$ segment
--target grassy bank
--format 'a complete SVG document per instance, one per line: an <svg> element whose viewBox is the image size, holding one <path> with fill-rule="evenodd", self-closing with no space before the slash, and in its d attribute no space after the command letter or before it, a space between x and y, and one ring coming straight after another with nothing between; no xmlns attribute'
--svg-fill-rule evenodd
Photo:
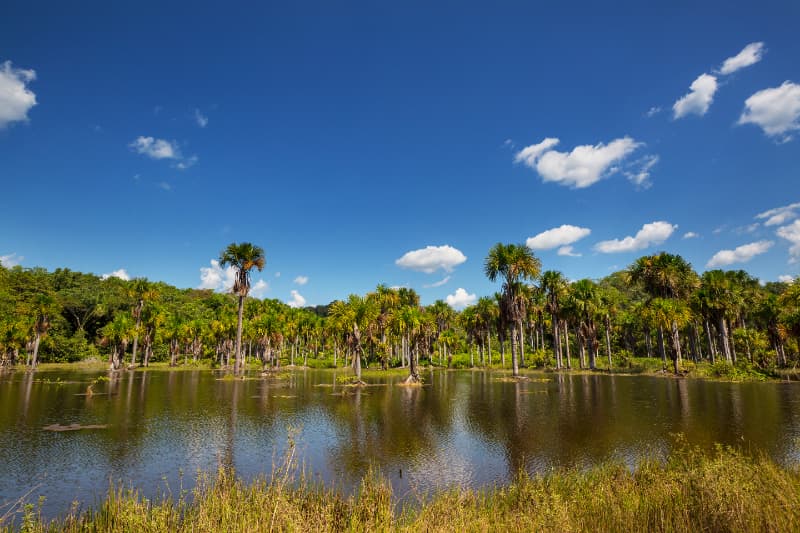
<svg viewBox="0 0 800 533"><path fill-rule="evenodd" d="M689 449L674 453L666 463L645 462L632 472L619 463L608 463L586 471L557 470L540 477L520 476L507 487L476 491L460 488L436 494L421 501L397 505L388 483L378 475L367 474L355 495L347 497L313 484L284 470L269 479L247 484L222 470L217 476L200 478L191 498L146 500L134 491L112 490L100 507L45 523L31 504L17 515L15 528L27 531L134 531L138 532L200 531L454 531L795 531L800 523L800 471L786 469L765 458L750 458L722 447L711 457ZM1 532L13 531L7 516Z"/></svg>

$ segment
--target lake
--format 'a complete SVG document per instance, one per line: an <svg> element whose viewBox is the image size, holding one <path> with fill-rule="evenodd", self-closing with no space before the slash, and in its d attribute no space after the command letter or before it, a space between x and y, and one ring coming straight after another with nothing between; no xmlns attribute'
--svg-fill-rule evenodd
<svg viewBox="0 0 800 533"><path fill-rule="evenodd" d="M29 502L45 495L44 515L50 517L67 512L73 500L89 506L103 499L111 482L123 482L149 495L191 488L198 471L214 472L221 466L232 466L246 479L269 474L275 463L281 463L291 434L302 466L317 479L345 491L351 490L373 463L391 481L397 497L410 499L435 489L455 486L480 487L508 481L522 468L534 474L555 467L587 467L611 458L633 465L642 457L664 457L676 444L676 434L702 450L712 450L716 443L734 445L749 453L765 452L782 464L800 463L800 383L728 383L641 376L533 373L531 381L511 382L504 373L488 371L423 371L424 387L400 387L401 375L364 378L371 386L346 392L337 379L348 371L294 370L274 379L225 380L221 374L206 370L153 370L119 373L115 378L94 384L92 396L85 395L88 384L105 373L82 371L40 371L34 374L17 372L0 374L0 506L32 490ZM54 424L74 424L106 427L59 432L43 429Z"/></svg>

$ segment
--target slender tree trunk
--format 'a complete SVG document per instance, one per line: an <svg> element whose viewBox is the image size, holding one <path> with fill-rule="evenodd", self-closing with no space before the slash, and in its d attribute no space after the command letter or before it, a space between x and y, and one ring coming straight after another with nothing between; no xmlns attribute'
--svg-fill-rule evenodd
<svg viewBox="0 0 800 533"><path fill-rule="evenodd" d="M666 352L665 348L664 339L663 329L662 325L658 325L658 342L660 354L662 358L663 370L666 370L667 366Z"/></svg>
<svg viewBox="0 0 800 533"><path fill-rule="evenodd" d="M729 345L728 332L724 316L720 316L718 323L720 342L723 357L725 358L726 362L731 363L732 361L730 347Z"/></svg>
<svg viewBox="0 0 800 533"><path fill-rule="evenodd" d="M709 323L708 319L704 321L704 326L708 344L709 354L710 359L712 364L716 363L715 362L715 358L716 352L714 348L713 338L711 332Z"/></svg>
<svg viewBox="0 0 800 533"><path fill-rule="evenodd" d="M645 341L648 359L653 357L652 347L652 343L650 331L649 329L645 329Z"/></svg>
<svg viewBox="0 0 800 533"><path fill-rule="evenodd" d="M610 318L608 314L605 314L605 333L607 353L609 369L610 371L612 367L612 356L610 334Z"/></svg>
<svg viewBox="0 0 800 533"><path fill-rule="evenodd" d="M492 363L492 359L491 340L491 331L489 331L487 337L489 362L490 366Z"/></svg>
<svg viewBox="0 0 800 533"><path fill-rule="evenodd" d="M136 321L136 329L134 333L132 351L131 368L135 368L138 343L138 333L141 326L141 321L142 303L141 300L138 306Z"/></svg>
<svg viewBox="0 0 800 533"><path fill-rule="evenodd" d="M517 341L517 326L515 322L514 322L511 329L511 346L512 368L512 375L515 377L519 375L519 368L516 339Z"/></svg>
<svg viewBox="0 0 800 533"><path fill-rule="evenodd" d="M40 345L41 337L41 333L37 331L35 335L33 350L31 361L31 368L35 370L38 364L38 353Z"/></svg>
<svg viewBox="0 0 800 533"><path fill-rule="evenodd" d="M676 321L672 321L671 327L673 344L673 365L675 374L679 374L679 365L681 361L681 348L680 337L678 327Z"/></svg>
<svg viewBox="0 0 800 533"><path fill-rule="evenodd" d="M521 320L518 326L519 344L519 356L520 366L525 367L525 361L524 357L525 353L524 348L524 326Z"/></svg>
<svg viewBox="0 0 800 533"><path fill-rule="evenodd" d="M243 323L244 296L240 294L239 301L237 327L235 350L234 371L234 375L239 375L240 371L242 371L241 350L242 333Z"/></svg>
<svg viewBox="0 0 800 533"><path fill-rule="evenodd" d="M559 332L559 321L557 316L554 314L552 315L553 331L553 347L556 366L557 369L561 369L563 365L562 364L561 355L562 353L561 348L561 344Z"/></svg>
<svg viewBox="0 0 800 533"><path fill-rule="evenodd" d="M563 344L566 358L566 365L568 369L571 369L571 360L570 351L569 336L569 332L566 320L563 325L564 340Z"/></svg>

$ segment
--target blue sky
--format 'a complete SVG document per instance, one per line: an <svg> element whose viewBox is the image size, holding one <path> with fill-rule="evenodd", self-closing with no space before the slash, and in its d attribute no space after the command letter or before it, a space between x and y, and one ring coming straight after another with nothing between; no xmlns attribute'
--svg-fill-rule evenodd
<svg viewBox="0 0 800 533"><path fill-rule="evenodd" d="M559 269L572 279L601 277L659 249L681 254L697 268L742 268L767 281L800 274L800 73L797 2L687 2L579 3L363 3L299 2L237 6L196 3L104 3L21 2L5 2L0 23L0 252L3 263L142 276L183 287L224 286L226 274L210 263L231 241L252 241L266 248L267 269L254 277L260 296L315 305L373 289L378 283L416 288L425 304L449 296L456 305L498 289L482 275L483 258L494 242L529 242L547 269Z"/></svg>

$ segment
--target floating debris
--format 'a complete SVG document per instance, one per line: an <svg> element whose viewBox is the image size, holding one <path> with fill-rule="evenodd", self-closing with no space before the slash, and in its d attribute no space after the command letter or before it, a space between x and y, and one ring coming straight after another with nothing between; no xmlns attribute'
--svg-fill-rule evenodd
<svg viewBox="0 0 800 533"><path fill-rule="evenodd" d="M88 429L105 429L109 426L106 424L94 424L84 425L76 423L73 423L68 425L54 424L47 426L43 427L43 430L50 431L59 432L74 431Z"/></svg>

